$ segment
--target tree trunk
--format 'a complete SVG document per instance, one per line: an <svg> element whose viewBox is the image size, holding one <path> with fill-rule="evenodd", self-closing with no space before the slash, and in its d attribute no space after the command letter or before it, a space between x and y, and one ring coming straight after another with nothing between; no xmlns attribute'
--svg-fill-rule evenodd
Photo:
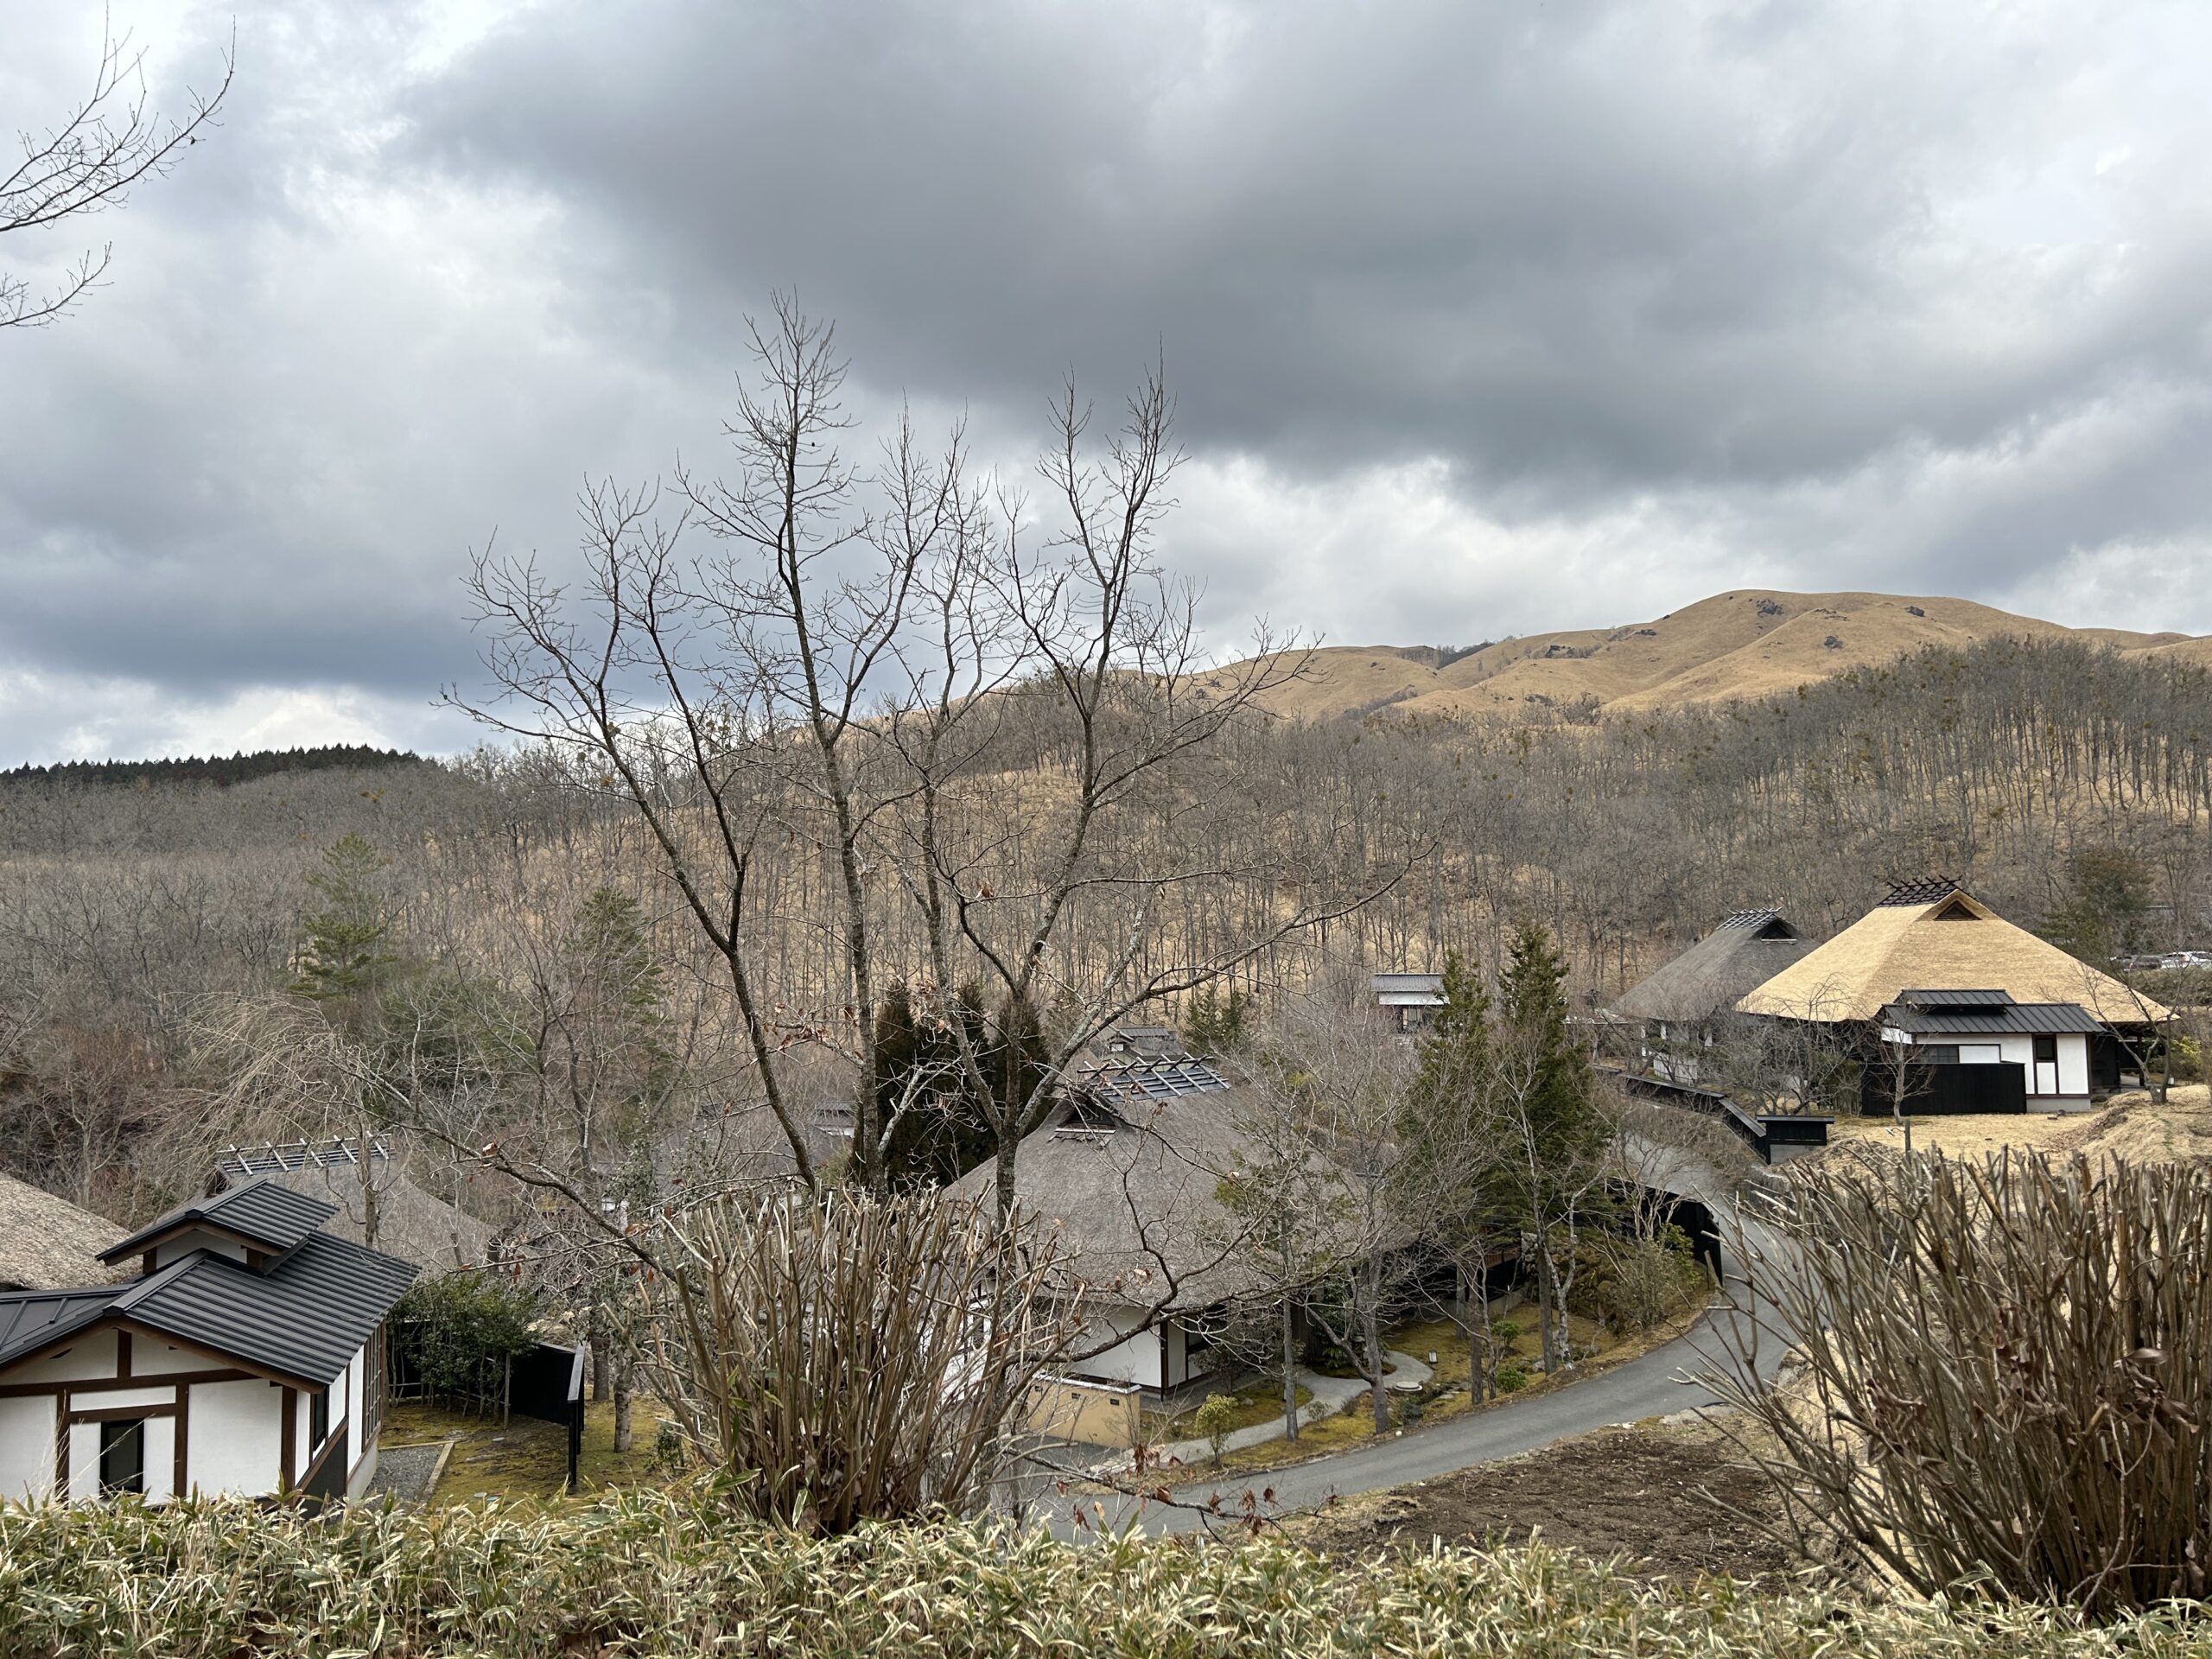
<svg viewBox="0 0 2212 1659"><path fill-rule="evenodd" d="M594 1402L603 1402L608 1399L613 1388L612 1354L607 1323L602 1316L595 1316L591 1322L588 1338L592 1380L591 1396Z"/></svg>
<svg viewBox="0 0 2212 1659"><path fill-rule="evenodd" d="M1387 1395L1380 1336L1381 1269L1377 1254L1372 1251L1361 1269L1368 1282L1362 1315L1373 1408L1373 1423L1378 1436L1389 1427L1389 1406Z"/></svg>
<svg viewBox="0 0 2212 1659"><path fill-rule="evenodd" d="M626 1363L615 1367L613 1385L614 1416L613 1452L625 1454L632 1450L633 1440L632 1406L633 1401L629 1365Z"/></svg>
<svg viewBox="0 0 2212 1659"><path fill-rule="evenodd" d="M1471 1276L1462 1268L1462 1318L1469 1351L1471 1394L1478 1403L1489 1400L1491 1390L1491 1333L1488 1304L1486 1271L1480 1268ZM1471 1300L1466 1286L1471 1278L1473 1294Z"/></svg>
<svg viewBox="0 0 2212 1659"><path fill-rule="evenodd" d="M1281 1357L1282 1369L1283 1398L1287 1439L1294 1442L1299 1437L1300 1427L1297 1398L1297 1357L1295 1350L1294 1307L1290 1295L1286 1293L1281 1300L1280 1316Z"/></svg>
<svg viewBox="0 0 2212 1659"><path fill-rule="evenodd" d="M1539 1323L1540 1326L1542 1364L1548 1376L1556 1369L1558 1357L1554 1313L1554 1268L1548 1239L1541 1230L1535 1236Z"/></svg>

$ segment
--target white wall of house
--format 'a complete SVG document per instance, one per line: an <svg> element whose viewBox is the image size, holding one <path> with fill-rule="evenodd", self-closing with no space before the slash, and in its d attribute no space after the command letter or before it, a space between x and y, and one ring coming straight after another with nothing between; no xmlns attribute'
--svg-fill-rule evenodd
<svg viewBox="0 0 2212 1659"><path fill-rule="evenodd" d="M53 1396L37 1395L0 1398L0 1502L29 1503L41 1500L51 1495L56 1436L56 1401Z"/></svg>
<svg viewBox="0 0 2212 1659"><path fill-rule="evenodd" d="M349 1478L356 1471L363 1454L364 1412L363 1408L366 1357L365 1346L349 1360L342 1379L339 1397L334 1408L334 1413L342 1413L345 1421L346 1444L341 1452Z"/></svg>
<svg viewBox="0 0 2212 1659"><path fill-rule="evenodd" d="M1132 1383L1151 1389L1173 1389L1216 1368L1221 1359L1217 1350L1203 1346L1194 1354L1190 1349L1185 1328L1181 1319L1173 1318L1147 1328L1140 1329L1147 1313L1135 1307L1109 1306L1095 1312L1082 1340L1084 1347L1119 1333L1124 1339L1100 1354L1069 1368L1071 1375L1103 1381Z"/></svg>
<svg viewBox="0 0 2212 1659"><path fill-rule="evenodd" d="M1074 1374L1102 1380L1128 1382L1155 1389L1162 1386L1160 1344L1157 1329L1138 1329L1145 1316L1139 1308L1109 1306L1096 1308L1078 1345L1087 1348L1116 1335L1124 1338L1114 1346L1070 1368Z"/></svg>
<svg viewBox="0 0 2212 1659"><path fill-rule="evenodd" d="M263 1496L276 1490L283 1390L257 1377L236 1381L194 1384L188 1389L188 1487L202 1495Z"/></svg>

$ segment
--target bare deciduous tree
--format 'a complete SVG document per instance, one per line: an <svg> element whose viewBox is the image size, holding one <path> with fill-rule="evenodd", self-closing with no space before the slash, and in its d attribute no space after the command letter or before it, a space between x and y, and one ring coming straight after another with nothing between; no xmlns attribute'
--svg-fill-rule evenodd
<svg viewBox="0 0 2212 1659"><path fill-rule="evenodd" d="M132 49L130 35L105 32L90 91L53 128L20 133L22 158L0 181L0 235L54 226L123 205L133 186L168 171L208 130L231 86L235 68L235 48L225 52L221 79L210 94L188 90L183 115L166 118L150 106L143 52ZM42 293L25 278L0 270L0 328L44 325L59 318L100 282L110 263L110 248L85 251Z"/></svg>

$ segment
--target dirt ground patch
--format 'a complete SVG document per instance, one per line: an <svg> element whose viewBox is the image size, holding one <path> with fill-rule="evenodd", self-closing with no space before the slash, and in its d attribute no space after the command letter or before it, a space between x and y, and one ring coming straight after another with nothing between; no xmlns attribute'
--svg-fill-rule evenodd
<svg viewBox="0 0 2212 1659"><path fill-rule="evenodd" d="M1649 1578L1688 1579L1713 1573L1770 1584L1790 1574L1793 1562L1786 1548L1728 1509L1761 1515L1773 1503L1766 1483L1719 1431L1705 1427L1652 1427L1604 1430L1509 1459L1392 1491L1356 1497L1288 1523L1302 1542L1340 1554L1359 1554L1431 1544L1522 1543L1539 1531L1546 1542L1600 1557L1626 1556L1633 1572Z"/></svg>

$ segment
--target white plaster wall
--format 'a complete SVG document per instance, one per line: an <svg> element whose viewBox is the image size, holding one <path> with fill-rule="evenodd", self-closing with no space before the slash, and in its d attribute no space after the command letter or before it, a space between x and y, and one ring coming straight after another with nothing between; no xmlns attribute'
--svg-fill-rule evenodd
<svg viewBox="0 0 2212 1659"><path fill-rule="evenodd" d="M68 1498L73 1502L90 1501L99 1497L99 1426L97 1422L79 1422L69 1426L69 1473Z"/></svg>
<svg viewBox="0 0 2212 1659"><path fill-rule="evenodd" d="M363 1419L362 1402L364 1396L366 1351L365 1347L348 1360L342 1395L338 1408L343 1410L346 1424L346 1444L343 1453L347 1471L351 1471L361 1458L363 1448Z"/></svg>
<svg viewBox="0 0 2212 1659"><path fill-rule="evenodd" d="M1161 1388L1160 1340L1156 1329L1138 1330L1111 1348L1071 1368L1081 1376L1130 1382L1154 1389ZM1127 1332L1141 1321L1142 1315L1135 1309L1113 1308L1098 1312L1087 1326L1080 1345L1087 1347L1112 1335Z"/></svg>
<svg viewBox="0 0 2212 1659"><path fill-rule="evenodd" d="M2057 1046L2061 1093L2069 1096L2086 1096L2089 1093L2088 1040L2085 1035L2060 1036Z"/></svg>
<svg viewBox="0 0 2212 1659"><path fill-rule="evenodd" d="M149 1502L166 1502L174 1496L175 1464L176 1419L173 1415L149 1419L145 1426L144 1496Z"/></svg>
<svg viewBox="0 0 2212 1659"><path fill-rule="evenodd" d="M112 1388L86 1386L70 1389L72 1410L86 1410L129 1406L166 1406L175 1404L176 1395L175 1384L137 1386L133 1383L123 1383Z"/></svg>
<svg viewBox="0 0 2212 1659"><path fill-rule="evenodd" d="M282 1390L258 1378L242 1381L192 1385L188 1394L188 1487L204 1495L264 1496L277 1491Z"/></svg>
<svg viewBox="0 0 2212 1659"><path fill-rule="evenodd" d="M51 1497L56 1438L56 1402L51 1396L0 1397L0 1502L35 1502Z"/></svg>
<svg viewBox="0 0 2212 1659"><path fill-rule="evenodd" d="M216 1235L194 1230L186 1232L158 1248L155 1254L156 1269L196 1250L203 1249L243 1264L246 1259L246 1251L243 1245Z"/></svg>
<svg viewBox="0 0 2212 1659"><path fill-rule="evenodd" d="M230 1368L235 1363L227 1358L187 1345L164 1343L141 1334L135 1337L132 1346L132 1368L134 1376Z"/></svg>
<svg viewBox="0 0 2212 1659"><path fill-rule="evenodd" d="M22 1367L10 1370L7 1380L11 1382L39 1382L113 1377L116 1369L116 1345L114 1332L104 1331L87 1334L60 1353Z"/></svg>

